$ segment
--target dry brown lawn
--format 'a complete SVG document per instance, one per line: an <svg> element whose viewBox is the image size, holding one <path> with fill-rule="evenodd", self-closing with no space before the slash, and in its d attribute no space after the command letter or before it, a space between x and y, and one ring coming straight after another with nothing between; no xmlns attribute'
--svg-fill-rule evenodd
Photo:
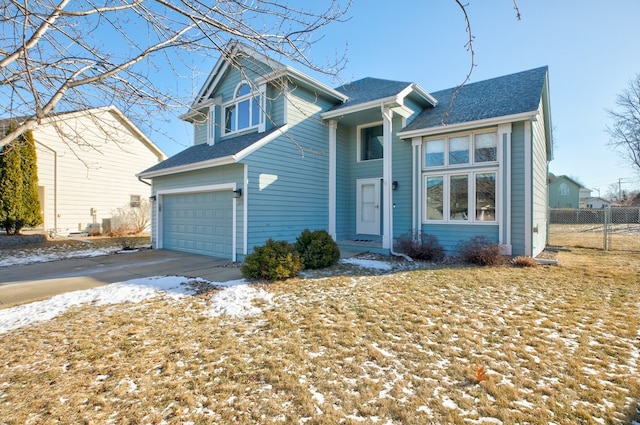
<svg viewBox="0 0 640 425"><path fill-rule="evenodd" d="M558 253L559 266L474 268L444 267L409 270L406 264L397 264L394 272L383 273L341 265L331 273L264 286L274 296L271 304L263 302L261 315L240 317L212 317L207 314L211 293L177 300L159 297L144 302L77 308L53 320L0 334L0 423L13 424L211 424L267 424L276 423L315 424L629 424L639 420L640 384L640 259L638 254L577 249Z"/></svg>

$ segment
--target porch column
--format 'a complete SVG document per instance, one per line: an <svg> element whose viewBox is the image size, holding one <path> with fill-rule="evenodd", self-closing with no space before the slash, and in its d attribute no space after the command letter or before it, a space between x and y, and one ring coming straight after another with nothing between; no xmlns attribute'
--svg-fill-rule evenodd
<svg viewBox="0 0 640 425"><path fill-rule="evenodd" d="M337 140L336 134L337 132L337 121L331 120L329 123L329 172L328 185L329 183L328 192L328 232L334 240L337 240L336 227L336 191L337 147L336 148Z"/></svg>
<svg viewBox="0 0 640 425"><path fill-rule="evenodd" d="M393 111L388 107L382 105L383 127L383 191L383 224L382 249L388 249L392 248L393 235L392 234L393 206L391 182L393 176L392 173L392 125Z"/></svg>
<svg viewBox="0 0 640 425"><path fill-rule="evenodd" d="M412 159L412 232L422 233L422 197L422 137L414 137L412 140L412 150L413 154Z"/></svg>

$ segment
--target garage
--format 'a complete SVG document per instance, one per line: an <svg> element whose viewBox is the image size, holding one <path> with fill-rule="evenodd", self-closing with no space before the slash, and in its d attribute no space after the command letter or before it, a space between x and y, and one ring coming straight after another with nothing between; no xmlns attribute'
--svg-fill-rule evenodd
<svg viewBox="0 0 640 425"><path fill-rule="evenodd" d="M162 200L162 247L167 249L232 259L233 255L233 192L229 190L216 191L163 195Z"/></svg>

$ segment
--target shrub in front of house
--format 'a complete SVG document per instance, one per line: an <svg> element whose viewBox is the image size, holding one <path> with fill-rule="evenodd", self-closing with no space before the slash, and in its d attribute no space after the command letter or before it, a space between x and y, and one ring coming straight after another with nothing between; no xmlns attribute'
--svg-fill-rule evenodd
<svg viewBox="0 0 640 425"><path fill-rule="evenodd" d="M498 244L492 242L484 236L480 235L474 237L467 241L461 241L458 243L457 250L459 255L464 262L471 264L486 266L492 266L504 264L505 259L499 249Z"/></svg>
<svg viewBox="0 0 640 425"><path fill-rule="evenodd" d="M400 236L397 240L396 249L400 252L416 260L425 261L441 261L445 256L445 250L439 242L436 236L425 233L415 232L410 232Z"/></svg>
<svg viewBox="0 0 640 425"><path fill-rule="evenodd" d="M324 230L311 231L306 229L296 238L295 249L299 254L305 269L318 269L328 267L337 263L340 257L340 251L338 245L329 234Z"/></svg>
<svg viewBox="0 0 640 425"><path fill-rule="evenodd" d="M271 281L282 280L296 276L303 267L303 264L294 246L286 241L275 241L270 238L266 241L265 245L254 248L253 253L246 256L242 271L243 276L247 278Z"/></svg>

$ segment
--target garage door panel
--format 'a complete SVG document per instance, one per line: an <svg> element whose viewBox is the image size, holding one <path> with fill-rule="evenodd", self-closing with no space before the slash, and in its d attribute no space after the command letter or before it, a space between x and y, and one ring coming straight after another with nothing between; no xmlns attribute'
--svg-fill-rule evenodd
<svg viewBox="0 0 640 425"><path fill-rule="evenodd" d="M163 248L228 258L232 257L233 214L232 205L233 199L231 191L223 191L219 192L207 192L195 194L181 194L163 195Z"/></svg>

